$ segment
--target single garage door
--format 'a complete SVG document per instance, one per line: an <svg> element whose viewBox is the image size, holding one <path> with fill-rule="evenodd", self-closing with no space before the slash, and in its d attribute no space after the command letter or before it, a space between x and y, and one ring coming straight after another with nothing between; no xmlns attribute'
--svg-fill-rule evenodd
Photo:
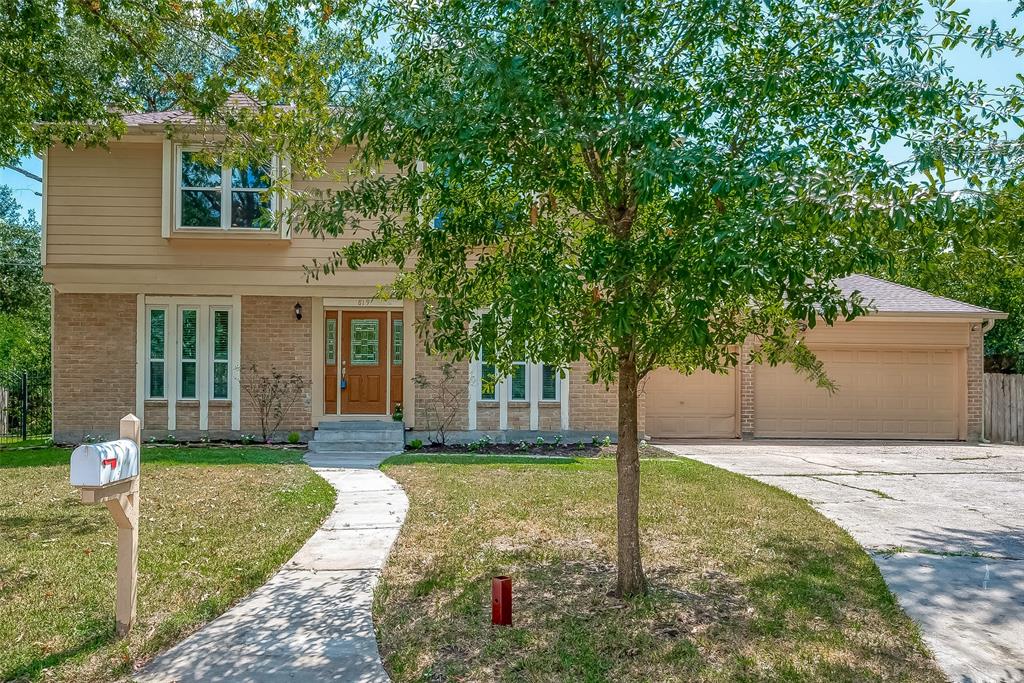
<svg viewBox="0 0 1024 683"><path fill-rule="evenodd" d="M701 372L686 376L668 368L659 368L647 376L644 386L646 413L645 431L653 438L732 438L737 436L736 421L737 386L735 373L721 374Z"/></svg>
<svg viewBox="0 0 1024 683"><path fill-rule="evenodd" d="M757 366L754 377L755 435L770 437L875 438L898 439L958 439L959 356L962 352L957 349L883 349L857 350L815 349L816 355L824 362L826 370L838 386L838 391L830 395L793 371L790 366Z"/></svg>

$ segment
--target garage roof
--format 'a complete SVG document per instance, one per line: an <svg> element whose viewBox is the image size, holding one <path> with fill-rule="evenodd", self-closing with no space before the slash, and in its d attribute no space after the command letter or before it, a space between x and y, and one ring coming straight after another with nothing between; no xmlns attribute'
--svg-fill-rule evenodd
<svg viewBox="0 0 1024 683"><path fill-rule="evenodd" d="M1005 319L1008 315L1002 312L931 294L921 290L862 274L854 274L835 281L845 296L849 296L857 292L869 302L877 314L900 315L953 316L974 319Z"/></svg>

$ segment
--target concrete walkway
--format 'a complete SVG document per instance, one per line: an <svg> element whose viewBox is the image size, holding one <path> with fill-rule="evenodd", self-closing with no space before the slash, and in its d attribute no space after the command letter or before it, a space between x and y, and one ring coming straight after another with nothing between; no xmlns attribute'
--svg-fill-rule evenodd
<svg viewBox="0 0 1024 683"><path fill-rule="evenodd" d="M919 626L939 665L955 683L1024 683L1024 448L1012 446L977 446L943 443L757 442L662 445L666 450L755 478L798 495L850 533L870 553L906 612Z"/></svg>
<svg viewBox="0 0 1024 683"><path fill-rule="evenodd" d="M134 679L144 683L187 683L308 681L389 682L379 656L371 614L372 594L379 572L403 522L409 502L400 487L377 469L381 458L347 456L341 468L339 459L306 455L308 464L339 491L336 506L319 531L263 586L189 638L160 655Z"/></svg>

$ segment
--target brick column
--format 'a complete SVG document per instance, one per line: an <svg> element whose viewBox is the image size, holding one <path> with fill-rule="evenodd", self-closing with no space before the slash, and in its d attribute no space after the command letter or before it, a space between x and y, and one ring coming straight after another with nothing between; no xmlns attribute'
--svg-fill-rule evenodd
<svg viewBox="0 0 1024 683"><path fill-rule="evenodd" d="M754 366L749 363L750 353L754 345L753 340L749 339L740 348L740 361L737 370L740 374L740 426L741 438L750 440L754 435Z"/></svg>
<svg viewBox="0 0 1024 683"><path fill-rule="evenodd" d="M983 323L972 323L969 335L969 345L967 349L967 398L966 402L967 418L967 429L966 440L971 441L977 441L981 437L983 417L984 367L984 336L981 330Z"/></svg>

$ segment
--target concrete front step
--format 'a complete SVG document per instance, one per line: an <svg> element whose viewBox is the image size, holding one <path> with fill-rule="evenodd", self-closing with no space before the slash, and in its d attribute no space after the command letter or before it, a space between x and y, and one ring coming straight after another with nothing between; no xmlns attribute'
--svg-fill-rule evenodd
<svg viewBox="0 0 1024 683"><path fill-rule="evenodd" d="M404 450L404 444L400 442L377 440L368 440L324 441L314 440L308 444L310 451L318 453L335 452L341 453L364 452L399 452Z"/></svg>
<svg viewBox="0 0 1024 683"><path fill-rule="evenodd" d="M305 462L311 466L324 468L365 469L376 470L381 462L398 452L370 452L348 453L321 453L309 452L304 457Z"/></svg>
<svg viewBox="0 0 1024 683"><path fill-rule="evenodd" d="M400 430L376 430L361 428L360 429L344 430L333 429L325 430L318 430L314 435L314 440L318 442L368 441L377 441L404 445L404 433Z"/></svg>
<svg viewBox="0 0 1024 683"><path fill-rule="evenodd" d="M400 432L404 431L404 426L402 422L391 420L326 421L322 420L319 424L318 431L343 431L360 430L383 431L396 431Z"/></svg>

